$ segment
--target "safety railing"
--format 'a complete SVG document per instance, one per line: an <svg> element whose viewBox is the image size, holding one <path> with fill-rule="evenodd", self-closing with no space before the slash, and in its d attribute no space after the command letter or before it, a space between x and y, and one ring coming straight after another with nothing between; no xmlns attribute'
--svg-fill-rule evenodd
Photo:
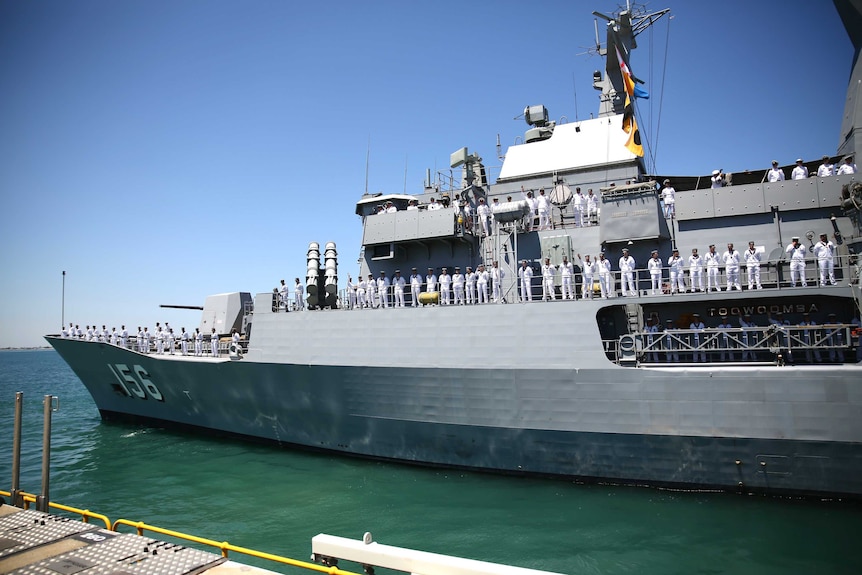
<svg viewBox="0 0 862 575"><path fill-rule="evenodd" d="M91 518L101 521L105 524L106 529L111 529L111 524L110 520L107 516L84 509L81 509L53 502L48 502L49 508L51 508L78 515L84 523L89 523ZM36 495L24 492L19 492L24 504L24 509L29 509L31 505L36 503L37 499ZM0 494L11 498L12 492L0 490Z"/></svg>
<svg viewBox="0 0 862 575"><path fill-rule="evenodd" d="M604 344L610 357L618 363L630 365L634 363L670 363L685 362L704 363L738 361L746 362L763 361L786 363L802 361L809 363L842 363L849 358L853 358L854 345L858 345L856 327L848 324L838 324L795 326L773 324L765 327L716 328L696 329L667 329L655 332L646 331L623 335L618 341L608 340Z"/></svg>

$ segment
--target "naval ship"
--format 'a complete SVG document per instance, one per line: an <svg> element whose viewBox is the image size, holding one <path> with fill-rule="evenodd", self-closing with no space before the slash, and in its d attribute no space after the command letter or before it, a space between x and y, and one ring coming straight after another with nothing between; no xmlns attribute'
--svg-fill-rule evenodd
<svg viewBox="0 0 862 575"><path fill-rule="evenodd" d="M838 174L838 165L852 162L861 130L860 0L835 0L856 51L838 150L823 161L837 169L818 177L819 161L804 163L812 176L778 181L745 172L693 177L653 174L645 168L632 103L640 86L629 65L638 35L667 13L625 10L609 15L595 13L607 28L606 41L597 45L606 67L593 75L601 106L596 117L576 122L553 122L544 106L527 106L524 138L507 149L499 175L492 184L480 156L462 147L450 156L459 181L428 180L417 194L364 194L354 206L363 226L359 278L339 274L336 245L311 243L301 311L276 292L216 294L205 301L199 331L220 335L204 342L204 355L161 352L132 338L119 344L51 334L45 337L86 385L103 419L131 421L382 460L501 473L563 477L575 481L851 498L862 498L862 366L859 362L860 250L862 243L862 185L857 174ZM745 260L739 265L740 289L731 289L734 270L720 264L717 290L700 291L685 265L684 283L671 285L668 259L676 248L683 258L714 243L720 255L728 242L760 256L760 282L748 284ZM440 275L476 273L482 266L490 270L489 302L455 302L438 283ZM834 276L821 284L816 244L824 233L833 256ZM603 277L584 275L586 254L611 261L613 270ZM624 250L635 259L632 290L618 268ZM673 211L661 198L665 179L677 190ZM799 278L787 249L794 243L806 267ZM662 265L655 284L646 264L656 250ZM592 191L596 210L579 210L580 197ZM519 285L519 268L534 272L530 284ZM422 284L417 298L410 287L414 269ZM356 302L371 282L384 288ZM403 308L398 297L398 276L406 279ZM563 258L574 266L563 282ZM542 279L546 258L555 271ZM534 201L547 199L546 214Z"/></svg>

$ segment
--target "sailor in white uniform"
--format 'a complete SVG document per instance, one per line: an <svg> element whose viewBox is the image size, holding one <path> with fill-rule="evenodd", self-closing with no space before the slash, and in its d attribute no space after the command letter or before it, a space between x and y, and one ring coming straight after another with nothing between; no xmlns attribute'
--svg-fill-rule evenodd
<svg viewBox="0 0 862 575"><path fill-rule="evenodd" d="M689 274L692 291L704 291L703 276L703 259L699 256L697 248L693 248L692 253L688 260L689 268Z"/></svg>
<svg viewBox="0 0 862 575"><path fill-rule="evenodd" d="M824 155L822 158L822 163L818 168L817 177L830 177L834 175L834 165L829 161L829 157Z"/></svg>
<svg viewBox="0 0 862 575"><path fill-rule="evenodd" d="M549 258L545 258L544 262L541 269L542 277L542 283L543 293L542 297L543 301L550 301L555 299L555 279L556 267L550 264Z"/></svg>
<svg viewBox="0 0 862 575"><path fill-rule="evenodd" d="M289 287L286 283L284 279L282 279L279 291L280 303L281 307L283 307L285 311L290 311L290 292Z"/></svg>
<svg viewBox="0 0 862 575"><path fill-rule="evenodd" d="M563 255L562 263L558 265L560 271L562 284L562 299L576 299L574 285L574 267L572 263L568 261L567 256Z"/></svg>
<svg viewBox="0 0 862 575"><path fill-rule="evenodd" d="M438 279L440 287L440 305L449 305L451 296L451 277L448 273L448 269L444 266L441 271L441 274Z"/></svg>
<svg viewBox="0 0 862 575"><path fill-rule="evenodd" d="M791 180L797 180L804 179L808 178L809 174L807 167L805 167L801 158L796 160L796 165L793 169L791 173Z"/></svg>
<svg viewBox="0 0 862 575"><path fill-rule="evenodd" d="M376 308L378 303L377 288L377 283L372 274L368 274L368 277L366 283L366 307L371 308Z"/></svg>
<svg viewBox="0 0 862 575"><path fill-rule="evenodd" d="M750 240L748 249L744 254L747 270L747 282L749 290L755 289L762 289L760 278L760 273L761 257L760 253L756 248L754 242Z"/></svg>
<svg viewBox="0 0 862 575"><path fill-rule="evenodd" d="M715 250L715 245L711 244L707 253L705 254L704 259L706 264L707 278L707 291L721 291L719 283L719 255Z"/></svg>
<svg viewBox="0 0 862 575"><path fill-rule="evenodd" d="M525 220L525 229L527 232L532 231L534 223L535 218L537 213L536 208L536 202L533 196L532 191L525 192L525 201L528 207L528 214ZM522 193L523 191L523 185L522 187Z"/></svg>
<svg viewBox="0 0 862 575"><path fill-rule="evenodd" d="M622 252L622 256L619 260L619 266L621 273L621 290L623 296L637 296L635 276L636 261L629 253L628 248L623 248Z"/></svg>
<svg viewBox="0 0 862 575"><path fill-rule="evenodd" d="M680 255L678 250L674 249L668 261L670 284L670 290L671 294L678 292L681 293L686 293L684 265L684 261Z"/></svg>
<svg viewBox="0 0 862 575"><path fill-rule="evenodd" d="M120 345L124 348L128 347L127 346L128 336L128 331L123 324L122 326L121 324L121 331L119 335L120 337Z"/></svg>
<svg viewBox="0 0 862 575"><path fill-rule="evenodd" d="M433 268L429 268L425 278L426 290L425 288L426 293L431 293L437 291L437 278L433 271Z"/></svg>
<svg viewBox="0 0 862 575"><path fill-rule="evenodd" d="M203 334L201 333L199 328L196 328L194 335L194 355L197 357L201 357L203 352Z"/></svg>
<svg viewBox="0 0 862 575"><path fill-rule="evenodd" d="M588 225L592 225L595 220L596 224L598 220L598 197L594 195L592 189L589 189L587 196L587 205Z"/></svg>
<svg viewBox="0 0 862 575"><path fill-rule="evenodd" d="M793 237L791 244L787 245L786 252L790 258L790 265L791 287L796 287L797 282L800 282L802 287L807 287L805 272L805 262L806 250L805 246L801 245L798 237Z"/></svg>
<svg viewBox="0 0 862 575"><path fill-rule="evenodd" d="M460 272L460 267L455 267L455 272L452 276L452 282L454 297L454 305L465 305L465 290L464 292L465 279L464 275Z"/></svg>
<svg viewBox="0 0 862 575"><path fill-rule="evenodd" d="M481 225L484 237L485 236L489 235L489 228L491 212L490 208L486 204L484 198L479 198L479 204L477 207L477 216Z"/></svg>
<svg viewBox="0 0 862 575"><path fill-rule="evenodd" d="M489 274L492 286L492 291L493 301L499 304L502 300L502 281L505 275L504 271L500 267L499 269L498 261L494 260L492 264L492 268Z"/></svg>
<svg viewBox="0 0 862 575"><path fill-rule="evenodd" d="M354 309L356 305L356 287L353 283L352 278L349 274L348 276L346 286L347 295L348 303L348 309Z"/></svg>
<svg viewBox="0 0 862 575"><path fill-rule="evenodd" d="M740 265L741 257L738 251L734 249L733 243L729 243L726 250L723 255L722 259L725 265L726 279L726 291L731 291L731 289L742 291L740 283Z"/></svg>
<svg viewBox="0 0 862 575"><path fill-rule="evenodd" d="M295 310L299 311L304 309L305 305L303 294L303 286L299 278L295 278L294 294L295 300L294 304Z"/></svg>
<svg viewBox="0 0 862 575"><path fill-rule="evenodd" d="M477 276L470 266L466 266L465 285L466 305L474 305L476 302L476 288Z"/></svg>
<svg viewBox="0 0 862 575"><path fill-rule="evenodd" d="M533 297L532 292L532 285L533 271L532 267L527 264L527 260L522 260L522 264L518 271L521 290L521 301L523 302L532 301Z"/></svg>
<svg viewBox="0 0 862 575"><path fill-rule="evenodd" d="M166 346L170 355L174 355L176 338L172 328L166 332L165 336L165 340Z"/></svg>
<svg viewBox="0 0 862 575"><path fill-rule="evenodd" d="M404 289L406 285L406 280L401 274L400 270L396 270L391 284L394 297L394 306L401 308L405 307Z"/></svg>
<svg viewBox="0 0 862 575"><path fill-rule="evenodd" d="M186 332L185 328L181 326L181 332L179 337L180 341L181 353L183 356L188 355L188 344L190 337L188 332Z"/></svg>
<svg viewBox="0 0 862 575"><path fill-rule="evenodd" d="M488 303L488 285L489 275L485 268L484 264L478 266L476 274L476 281L478 293L478 303L483 304Z"/></svg>
<svg viewBox="0 0 862 575"><path fill-rule="evenodd" d="M212 357L218 358L219 354L219 337L216 331L213 327L210 336L210 349Z"/></svg>
<svg viewBox="0 0 862 575"><path fill-rule="evenodd" d="M669 219L675 217L675 189L672 187L669 179L665 179L663 183L664 186L661 192L661 197L664 204L665 212L665 218Z"/></svg>
<svg viewBox="0 0 862 575"><path fill-rule="evenodd" d="M775 159L772 162L772 167L768 170L766 174L766 178L768 182L772 183L785 180L785 175L783 171L778 167L778 163Z"/></svg>
<svg viewBox="0 0 862 575"><path fill-rule="evenodd" d="M118 335L119 335L115 327L112 327L112 330L110 334L110 344L116 346L118 342Z"/></svg>
<svg viewBox="0 0 862 575"><path fill-rule="evenodd" d="M366 295L367 284L365 280L361 276L357 276L359 280L356 285L356 299L357 297L356 309L364 309L367 305L367 293Z"/></svg>
<svg viewBox="0 0 862 575"><path fill-rule="evenodd" d="M142 353L150 353L150 343L151 335L149 331L148 332L148 327L145 326L144 329L143 334Z"/></svg>
<svg viewBox="0 0 862 575"><path fill-rule="evenodd" d="M545 230L550 229L550 204L545 194L544 189L540 189L539 194L536 200L536 206L539 217L539 230Z"/></svg>
<svg viewBox="0 0 862 575"><path fill-rule="evenodd" d="M390 281L383 270L381 270L377 282L377 292L380 303L380 309L389 308L389 295Z"/></svg>
<svg viewBox="0 0 862 575"><path fill-rule="evenodd" d="M594 287L594 279L597 269L596 262L591 261L589 253L582 259L580 254L577 255L582 272L582 299L593 299Z"/></svg>
<svg viewBox="0 0 862 575"><path fill-rule="evenodd" d="M817 258L820 278L820 286L825 286L828 278L829 283L836 286L836 281L834 271L834 256L835 246L828 238L827 234L820 234L820 238L818 242L814 247L814 256Z"/></svg>
<svg viewBox="0 0 862 575"><path fill-rule="evenodd" d="M855 163L853 163L853 156L845 156L844 161L838 169L836 173L839 175L856 174L857 170Z"/></svg>
<svg viewBox="0 0 862 575"><path fill-rule="evenodd" d="M651 283L651 295L657 295L662 293L661 283L662 275L662 264L657 250L653 250L650 258L647 263L647 267L650 275Z"/></svg>
<svg viewBox="0 0 862 575"><path fill-rule="evenodd" d="M609 260L605 259L604 251L599 254L599 259L596 263L599 278L601 293L601 298L606 299L611 295L611 264Z"/></svg>
<svg viewBox="0 0 862 575"><path fill-rule="evenodd" d="M584 215L587 209L587 202L586 198L583 194L580 187L577 187L575 195L573 197L573 204L575 224L578 227L584 227Z"/></svg>
<svg viewBox="0 0 862 575"><path fill-rule="evenodd" d="M422 277L418 273L416 267L412 268L412 272L410 280L412 307L418 307L419 303L419 297L421 290L422 281Z"/></svg>

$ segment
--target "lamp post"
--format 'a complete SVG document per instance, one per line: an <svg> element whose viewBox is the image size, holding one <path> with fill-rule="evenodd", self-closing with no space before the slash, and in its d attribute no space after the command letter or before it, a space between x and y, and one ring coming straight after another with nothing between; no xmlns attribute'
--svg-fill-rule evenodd
<svg viewBox="0 0 862 575"><path fill-rule="evenodd" d="M62 273L62 288L61 311L61 330L65 325L65 310L64 312L65 304L65 282L66 272L65 269Z"/></svg>

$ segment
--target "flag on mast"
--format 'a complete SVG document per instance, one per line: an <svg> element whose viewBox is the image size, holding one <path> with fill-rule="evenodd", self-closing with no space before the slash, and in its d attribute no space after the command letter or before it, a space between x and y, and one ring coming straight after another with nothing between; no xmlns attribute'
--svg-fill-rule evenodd
<svg viewBox="0 0 862 575"><path fill-rule="evenodd" d="M634 97L636 88L630 70L621 55L617 46L615 46L616 53L625 86L626 98L622 124L623 131L629 135L625 147L635 155L642 157L644 154L638 127L635 117L632 101Z"/></svg>

